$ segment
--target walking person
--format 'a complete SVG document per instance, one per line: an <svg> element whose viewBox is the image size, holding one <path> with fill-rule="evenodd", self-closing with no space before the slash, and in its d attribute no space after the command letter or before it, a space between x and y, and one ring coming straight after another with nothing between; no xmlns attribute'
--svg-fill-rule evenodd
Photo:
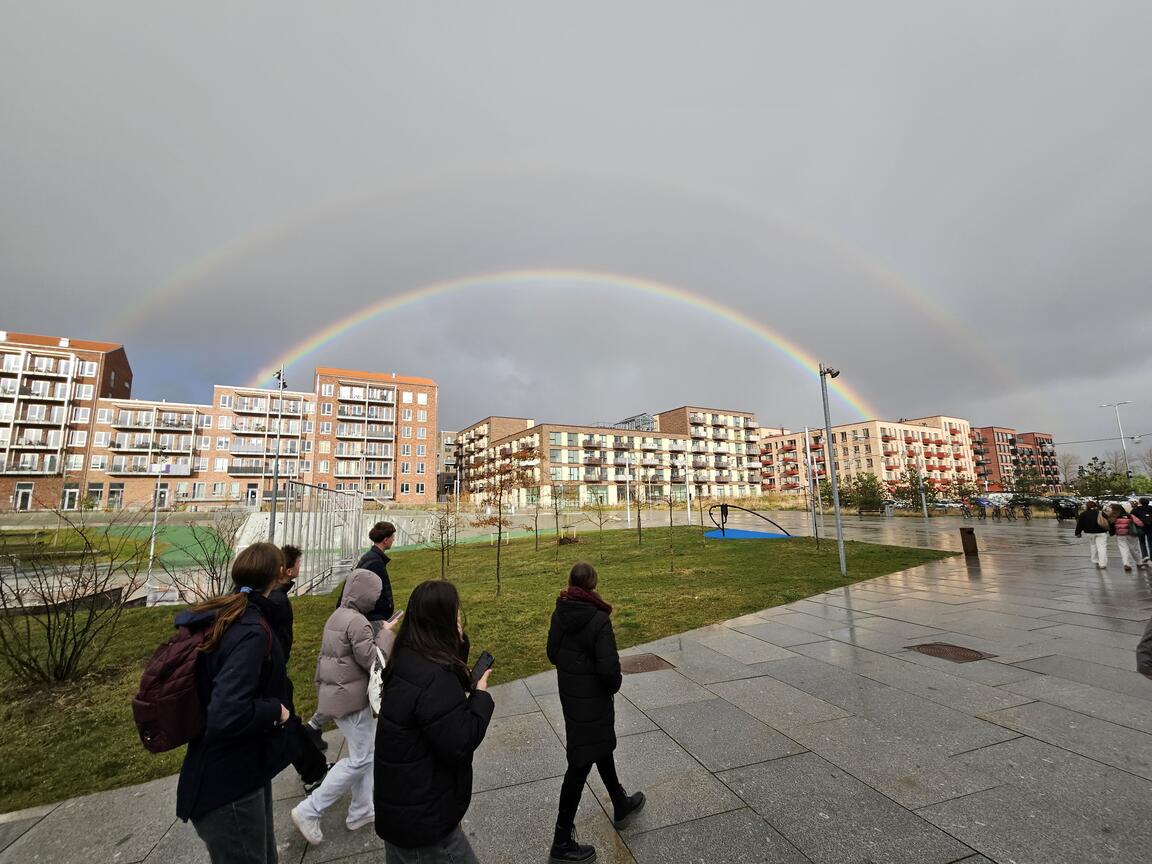
<svg viewBox="0 0 1152 864"><path fill-rule="evenodd" d="M369 539L372 544L358 561L354 569L362 569L369 570L380 578L382 585L381 593L371 609L367 611L366 616L375 634L384 622L394 615L394 602L392 588L386 567L391 560L386 553L394 543L396 529L393 523L386 521L379 521L369 530ZM333 719L318 708L306 725L306 730L321 751L328 749L322 735L323 727Z"/></svg>
<svg viewBox="0 0 1152 864"><path fill-rule="evenodd" d="M352 571L343 589L340 606L326 621L317 667L318 711L334 718L348 745L348 755L334 764L317 788L291 811L291 820L309 844L317 845L323 842L321 819L324 812L351 789L352 796L345 823L351 832L372 823L374 818L372 794L372 761L376 722L369 704L368 685L377 647L387 656L393 645L392 625L386 621L375 635L366 615L378 600L381 590L380 578L369 570L357 569Z"/></svg>
<svg viewBox="0 0 1152 864"><path fill-rule="evenodd" d="M1124 572L1133 572L1134 566L1142 566L1136 532L1143 530L1143 523L1138 519L1130 515L1123 505L1117 503L1110 505L1108 517L1110 524L1110 529L1109 533L1116 537Z"/></svg>
<svg viewBox="0 0 1152 864"><path fill-rule="evenodd" d="M292 545L281 546L285 564L284 573L268 596L268 621L282 649L286 670L289 664L294 635L294 616L289 596L301 567L301 549ZM318 787L330 766L314 738L307 733L305 724L294 723L292 727L293 738L292 763L300 777L306 795ZM294 688L290 673L286 672L285 703L295 717Z"/></svg>
<svg viewBox="0 0 1152 864"><path fill-rule="evenodd" d="M1095 501L1089 501L1086 505L1086 509L1078 516L1074 534L1078 538L1086 534L1089 544L1091 562L1099 569L1106 569L1108 561L1108 553L1107 540L1111 528L1110 524L1099 508L1099 504Z"/></svg>
<svg viewBox="0 0 1152 864"><path fill-rule="evenodd" d="M385 675L375 747L375 787L376 833L385 841L387 864L479 864L460 823L472 799L472 755L482 742L494 710L493 698L487 693L489 669L473 685L467 664L468 644L463 628L458 592L451 582L436 580L422 583L412 591Z"/></svg>
<svg viewBox="0 0 1152 864"><path fill-rule="evenodd" d="M610 617L613 608L596 593L598 576L592 565L580 561L571 569L567 587L557 599L547 640L547 656L556 667L566 733L567 767L561 790L553 844L550 851L550 864L595 861L595 847L578 844L575 833L575 819L583 788L594 763L612 800L614 824L619 827L644 806L645 796L641 791L629 796L617 778L613 755L616 745L613 697L622 684L621 667Z"/></svg>
<svg viewBox="0 0 1152 864"><path fill-rule="evenodd" d="M289 737L284 728L293 718L283 698L287 681L282 650L268 623L269 595L283 574L283 558L276 545L256 542L237 554L230 573L237 592L203 602L177 615L176 624L193 630L212 628L200 648L196 671L201 704L207 707L203 736L190 740L179 775L176 799L177 817L186 821L190 819L213 864L278 864L273 825L271 779L289 764Z"/></svg>
<svg viewBox="0 0 1152 864"><path fill-rule="evenodd" d="M1140 497L1138 501L1138 505L1132 509L1132 516L1138 518L1142 524L1143 528L1138 534L1141 563L1147 566L1151 563L1150 550L1149 529L1152 528L1152 508L1149 497Z"/></svg>

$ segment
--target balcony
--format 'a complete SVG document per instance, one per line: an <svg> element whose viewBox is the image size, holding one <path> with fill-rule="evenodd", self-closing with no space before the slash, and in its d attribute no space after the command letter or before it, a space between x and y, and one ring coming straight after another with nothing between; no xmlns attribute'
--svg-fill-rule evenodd
<svg viewBox="0 0 1152 864"><path fill-rule="evenodd" d="M668 450L672 452L685 452L687 449L687 443L682 441L674 441L669 444Z"/></svg>
<svg viewBox="0 0 1152 864"><path fill-rule="evenodd" d="M796 451L796 446L790 444L779 448L778 452L787 453L792 453Z"/></svg>
<svg viewBox="0 0 1152 864"><path fill-rule="evenodd" d="M238 414L268 414L268 401L260 400L236 399L233 406L233 411Z"/></svg>
<svg viewBox="0 0 1152 864"><path fill-rule="evenodd" d="M45 389L22 387L19 391L19 396L24 399L38 401L58 401L62 402L67 401L67 388L58 388L52 391Z"/></svg>
<svg viewBox="0 0 1152 864"><path fill-rule="evenodd" d="M252 423L250 424L235 424L231 430L233 434L265 435L269 430L264 423Z"/></svg>
<svg viewBox="0 0 1152 864"><path fill-rule="evenodd" d="M641 450L646 451L654 451L660 449L655 442L649 441L645 441L641 443Z"/></svg>
<svg viewBox="0 0 1152 864"><path fill-rule="evenodd" d="M11 449L16 449L53 450L57 450L61 449L62 443L51 443L47 439L33 438L18 438L10 444Z"/></svg>
<svg viewBox="0 0 1152 864"><path fill-rule="evenodd" d="M369 387L367 391L367 401L388 404L395 404L395 391L388 389L384 389Z"/></svg>
<svg viewBox="0 0 1152 864"><path fill-rule="evenodd" d="M346 406L339 406L336 415L339 419L355 422L364 422L367 418L366 412L361 408L357 409Z"/></svg>
<svg viewBox="0 0 1152 864"><path fill-rule="evenodd" d="M183 430L192 430L194 427L193 419L190 417L175 419L167 419L161 418L157 424L157 428Z"/></svg>
<svg viewBox="0 0 1152 864"><path fill-rule="evenodd" d="M138 415L132 415L130 412L118 414L113 420L111 425L115 428L132 429L152 429L153 419L151 415L142 418Z"/></svg>
<svg viewBox="0 0 1152 864"><path fill-rule="evenodd" d="M599 456L586 456L584 460L586 465L593 465L598 466L604 464L604 459Z"/></svg>
<svg viewBox="0 0 1152 864"><path fill-rule="evenodd" d="M63 416L56 418L49 416L31 416L26 415L16 418L15 423L22 425L55 426L59 426L63 424L64 420Z"/></svg>
<svg viewBox="0 0 1152 864"><path fill-rule="evenodd" d="M661 460L656 458L644 458L640 460L640 465L648 467L661 465Z"/></svg>
<svg viewBox="0 0 1152 864"><path fill-rule="evenodd" d="M824 445L819 442L814 442L809 445L809 450L814 451L823 450Z"/></svg>
<svg viewBox="0 0 1152 864"><path fill-rule="evenodd" d="M114 439L109 442L108 449L115 451L147 451L153 448L151 441L132 441L124 439Z"/></svg>
<svg viewBox="0 0 1152 864"><path fill-rule="evenodd" d="M115 476L124 475L146 475L151 473L149 465L138 465L130 464L118 465L114 464L106 470L106 474Z"/></svg>
<svg viewBox="0 0 1152 864"><path fill-rule="evenodd" d="M242 476L258 476L265 473L265 467L263 463L257 464L249 464L229 463L227 473L231 475Z"/></svg>
<svg viewBox="0 0 1152 864"><path fill-rule="evenodd" d="M713 440L728 440L728 435L726 431L720 431L718 430L713 432L711 436Z"/></svg>
<svg viewBox="0 0 1152 864"><path fill-rule="evenodd" d="M705 438L709 435L704 429L696 427L691 428L691 437L696 438Z"/></svg>

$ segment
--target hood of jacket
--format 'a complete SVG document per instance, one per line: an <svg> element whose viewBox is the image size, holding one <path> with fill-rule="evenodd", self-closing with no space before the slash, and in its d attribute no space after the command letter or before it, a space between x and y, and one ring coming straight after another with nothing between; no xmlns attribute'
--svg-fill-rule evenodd
<svg viewBox="0 0 1152 864"><path fill-rule="evenodd" d="M585 627L592 618L600 611L596 606L589 602L566 599L557 599L556 604L556 620L561 629L567 632L577 631Z"/></svg>
<svg viewBox="0 0 1152 864"><path fill-rule="evenodd" d="M383 586L380 577L367 569L354 569L350 574L345 585L340 604L341 608L351 608L365 615L371 611L381 594Z"/></svg>
<svg viewBox="0 0 1152 864"><path fill-rule="evenodd" d="M217 615L216 610L196 611L187 609L180 612L175 616L174 623L174 627L187 627L191 630L196 630L207 626L215 621Z"/></svg>

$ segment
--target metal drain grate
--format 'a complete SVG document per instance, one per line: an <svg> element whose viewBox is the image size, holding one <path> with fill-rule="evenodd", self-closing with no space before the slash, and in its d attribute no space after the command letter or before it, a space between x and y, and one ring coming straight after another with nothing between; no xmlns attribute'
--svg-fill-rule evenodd
<svg viewBox="0 0 1152 864"><path fill-rule="evenodd" d="M907 646L909 648L923 654L948 660L957 663L966 663L995 657L996 655L985 653L972 649L946 643L928 643L919 645Z"/></svg>
<svg viewBox="0 0 1152 864"><path fill-rule="evenodd" d="M632 654L620 657L622 674L634 674L674 668L671 664L656 655L649 653Z"/></svg>

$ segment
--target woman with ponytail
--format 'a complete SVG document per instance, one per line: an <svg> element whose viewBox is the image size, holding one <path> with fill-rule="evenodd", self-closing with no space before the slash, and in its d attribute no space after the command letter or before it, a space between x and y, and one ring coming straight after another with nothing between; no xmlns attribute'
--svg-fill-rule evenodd
<svg viewBox="0 0 1152 864"><path fill-rule="evenodd" d="M495 705L487 690L490 668L472 687L467 662L468 642L463 630L458 593L451 582L437 580L422 583L412 592L385 673L381 706L375 740L375 828L386 845L386 864L477 864L476 856L459 825L471 802L473 754L484 738Z"/></svg>
<svg viewBox="0 0 1152 864"><path fill-rule="evenodd" d="M271 779L289 764L291 756L284 727L292 717L285 704L286 676L283 652L268 623L268 595L284 575L284 558L279 548L269 543L255 543L237 554L231 570L235 593L206 601L177 615L176 625L207 632L196 668L201 701L206 708L205 734L189 742L177 787L177 816L190 821L206 846L212 864L277 864L272 812Z"/></svg>

